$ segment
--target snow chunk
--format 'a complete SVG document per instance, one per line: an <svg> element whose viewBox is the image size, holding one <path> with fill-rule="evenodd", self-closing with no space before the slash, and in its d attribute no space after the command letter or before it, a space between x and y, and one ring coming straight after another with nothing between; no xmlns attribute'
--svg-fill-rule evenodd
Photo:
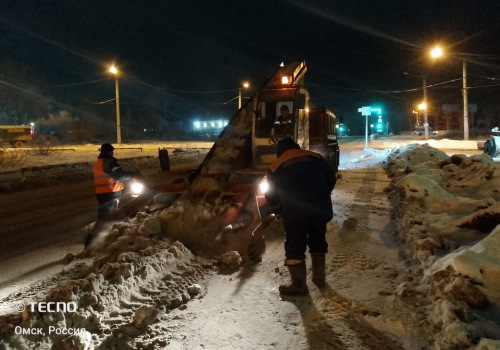
<svg viewBox="0 0 500 350"><path fill-rule="evenodd" d="M414 198L422 200L426 208L432 212L442 212L444 208L451 207L454 202L457 202L456 197L446 191L436 182L424 176L413 174L411 174L401 179L396 185L397 188L404 193L404 198Z"/></svg>
<svg viewBox="0 0 500 350"><path fill-rule="evenodd" d="M159 311L155 306L148 305L144 305L140 307L135 311L134 319L134 323L137 328L142 328L146 327L151 324L155 321Z"/></svg>
<svg viewBox="0 0 500 350"><path fill-rule="evenodd" d="M162 230L162 221L160 218L156 217L148 217L138 229L138 233L141 235L145 236L149 236L153 235L160 234Z"/></svg>
<svg viewBox="0 0 500 350"><path fill-rule="evenodd" d="M488 290L489 294L493 294L496 298L500 298L500 224L484 239L475 245L457 253L452 256L452 264L456 271L464 275L468 276L481 283L482 286Z"/></svg>
<svg viewBox="0 0 500 350"><path fill-rule="evenodd" d="M198 284L194 284L190 286L189 286L187 290L190 296L194 296L198 295L201 291L201 286Z"/></svg>
<svg viewBox="0 0 500 350"><path fill-rule="evenodd" d="M224 253L221 258L222 263L230 268L237 268L241 265L242 261L242 259L240 255L237 251L230 251L225 253Z"/></svg>

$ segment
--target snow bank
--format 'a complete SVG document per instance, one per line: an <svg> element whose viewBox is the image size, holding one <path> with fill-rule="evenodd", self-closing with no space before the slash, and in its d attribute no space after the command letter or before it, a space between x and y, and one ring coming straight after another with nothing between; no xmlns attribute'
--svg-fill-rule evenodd
<svg viewBox="0 0 500 350"><path fill-rule="evenodd" d="M77 305L76 311L39 312L37 308L40 303L34 306L35 310L28 308L20 314L3 317L0 321L0 333L3 339L0 345L7 349L25 349L42 348L65 349L132 349L141 348L152 349L168 345L168 331L158 322L159 312L168 313L171 309L184 307L191 299L203 297L207 278L213 270L214 261L203 259L195 256L179 242L172 242L168 239L149 241L147 248L132 253L122 246L121 252L110 260L106 260L107 254L99 257L88 275L82 279L67 281L49 291L44 302L73 303ZM37 334L23 335L21 330L37 330ZM68 334L76 331L79 330L78 334Z"/></svg>
<svg viewBox="0 0 500 350"><path fill-rule="evenodd" d="M429 270L428 275L432 275L437 273L450 266L459 274L471 278L477 285L481 286L481 289L493 302L500 303L500 226L497 226L489 235L471 247L465 247L449 254L435 263Z"/></svg>
<svg viewBox="0 0 500 350"><path fill-rule="evenodd" d="M477 141L461 140L460 141L447 139L443 139L437 140L432 138L427 140L411 140L411 143L415 144L424 145L426 144L432 147L443 149L451 149L474 150L478 149ZM403 147L408 142L400 141L384 141L376 140L369 143L372 147L394 148L399 148Z"/></svg>
<svg viewBox="0 0 500 350"><path fill-rule="evenodd" d="M480 155L469 157L462 155L449 156L425 144L406 146L398 150L394 148L385 161L385 169L391 180L391 199L395 216L398 220L398 238L404 248L403 254L407 259L417 262L418 268L414 271L414 275L423 277L426 284L426 290L420 292L435 299L429 306L429 318L433 328L438 330L434 340L437 349L498 349L494 346L500 338L500 327L496 322L495 310L500 304L499 292L500 282L500 230L497 226L500 222L500 205L499 198L500 164L494 163L488 155Z"/></svg>

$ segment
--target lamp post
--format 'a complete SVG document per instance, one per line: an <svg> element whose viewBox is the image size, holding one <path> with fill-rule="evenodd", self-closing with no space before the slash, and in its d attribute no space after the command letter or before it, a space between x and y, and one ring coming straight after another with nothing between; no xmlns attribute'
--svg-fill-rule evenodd
<svg viewBox="0 0 500 350"><path fill-rule="evenodd" d="M415 126L419 126L420 125L419 118L419 114L418 110L412 110L412 114L416 114L416 122Z"/></svg>
<svg viewBox="0 0 500 350"><path fill-rule="evenodd" d="M117 139L117 143L120 144L122 143L121 136L120 114L119 99L119 87L118 76L118 72L117 68L113 65L109 68L109 72L111 72L115 77L115 89L116 99L115 97L116 105L116 127Z"/></svg>
<svg viewBox="0 0 500 350"><path fill-rule="evenodd" d="M425 139L426 141L428 138L428 125L429 127L428 121L427 102L426 81L426 75L420 76L415 75L407 72L404 72L405 75L412 75L416 77L424 79L423 80L423 103L419 105L419 109L422 109L424 112L424 124L423 122ZM418 113L417 115L417 121L418 119ZM423 106L423 108L420 107Z"/></svg>
<svg viewBox="0 0 500 350"><path fill-rule="evenodd" d="M468 113L468 105L467 84L466 62L464 59L463 62L463 100L464 128L464 140L469 140L469 132Z"/></svg>
<svg viewBox="0 0 500 350"><path fill-rule="evenodd" d="M241 88L240 86L238 89L239 92L238 97L238 109L241 109L242 103L242 87L244 88L248 88L249 87L249 83L248 82L244 82Z"/></svg>
<svg viewBox="0 0 500 350"><path fill-rule="evenodd" d="M429 125L428 122L428 115L427 102L426 83L426 76L423 76L423 102L417 107L424 112L424 134L425 140L427 140L429 135L428 130Z"/></svg>
<svg viewBox="0 0 500 350"><path fill-rule="evenodd" d="M463 84L462 88L463 94L463 115L464 121L463 119L464 127L463 125L464 131L464 140L469 140L469 133L468 110L468 106L467 83L467 74L466 63L465 59L461 59L462 61L462 72L463 78L462 76ZM431 57L438 58L443 56L442 48L436 47L431 52Z"/></svg>
<svg viewBox="0 0 500 350"><path fill-rule="evenodd" d="M423 102L424 120L424 136L426 141L428 138L428 125L429 127L428 121L427 102L426 83L426 77L425 75L421 78L423 78Z"/></svg>

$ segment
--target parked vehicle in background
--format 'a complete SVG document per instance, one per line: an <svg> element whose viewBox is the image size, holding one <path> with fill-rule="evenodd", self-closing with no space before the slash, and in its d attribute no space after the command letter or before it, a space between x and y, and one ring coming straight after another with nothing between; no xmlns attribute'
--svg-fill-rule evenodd
<svg viewBox="0 0 500 350"><path fill-rule="evenodd" d="M419 135L423 135L425 134L425 130L424 126L417 126L415 130L414 134ZM428 135L437 135L438 133L438 131L433 130L433 128L429 126L428 129Z"/></svg>
<svg viewBox="0 0 500 350"><path fill-rule="evenodd" d="M0 128L0 143L3 147L10 146L17 147L21 147L25 146L25 143L33 140L33 134L34 134L32 126L18 125L2 125Z"/></svg>
<svg viewBox="0 0 500 350"><path fill-rule="evenodd" d="M491 134L490 138L484 141L478 141L478 147L479 149L483 149L484 152L492 157L497 157L499 152L498 147L500 144L500 131L498 127L496 127L491 130Z"/></svg>

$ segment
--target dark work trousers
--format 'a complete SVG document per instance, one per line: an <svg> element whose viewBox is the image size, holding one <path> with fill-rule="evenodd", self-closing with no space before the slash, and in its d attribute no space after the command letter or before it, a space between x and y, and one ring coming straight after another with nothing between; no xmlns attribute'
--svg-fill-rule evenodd
<svg viewBox="0 0 500 350"><path fill-rule="evenodd" d="M99 194L95 194L98 202L98 221L104 218L117 208L119 199L122 195L122 191L115 192Z"/></svg>
<svg viewBox="0 0 500 350"><path fill-rule="evenodd" d="M326 231L326 225L328 221L325 221L324 217L320 217L312 214L301 214L300 216L296 215L290 218L286 217L283 217L283 223L285 231L285 257L289 260L305 260L306 247L309 247L309 253L328 253L328 245L325 239Z"/></svg>

